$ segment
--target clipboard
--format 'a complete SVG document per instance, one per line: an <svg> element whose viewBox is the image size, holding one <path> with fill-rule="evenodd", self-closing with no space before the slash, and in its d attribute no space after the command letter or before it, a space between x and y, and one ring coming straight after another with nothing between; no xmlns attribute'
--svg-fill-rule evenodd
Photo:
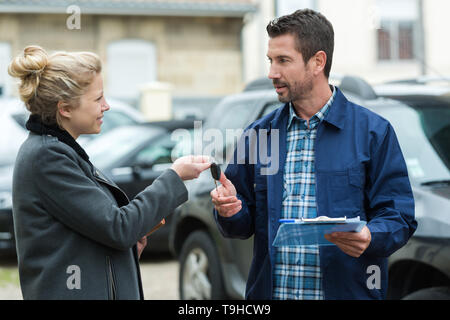
<svg viewBox="0 0 450 320"><path fill-rule="evenodd" d="M324 235L336 232L360 232L366 224L366 221L362 221L359 216L354 218L348 218L344 217L336 218L331 218L324 216L320 216L316 218L286 219L280 219L280 226L273 242L273 246L278 247L288 246L286 247L313 245L317 245L321 246L326 245L336 245L332 243L325 239Z"/></svg>

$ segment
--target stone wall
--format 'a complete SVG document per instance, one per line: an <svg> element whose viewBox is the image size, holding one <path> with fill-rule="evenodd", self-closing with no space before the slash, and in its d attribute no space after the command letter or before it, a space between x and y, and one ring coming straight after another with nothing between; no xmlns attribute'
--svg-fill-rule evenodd
<svg viewBox="0 0 450 320"><path fill-rule="evenodd" d="M81 30L70 30L65 26L68 15L58 14L0 14L0 42L10 42L12 56L18 54L26 45L37 44L48 50L93 51L99 54L104 64L104 74L108 73L108 65L106 48L110 42L123 39L139 39L153 42L157 52L157 81L172 83L175 95L223 95L239 91L243 87L241 40L242 18L202 17L157 17L145 16L81 15Z"/></svg>

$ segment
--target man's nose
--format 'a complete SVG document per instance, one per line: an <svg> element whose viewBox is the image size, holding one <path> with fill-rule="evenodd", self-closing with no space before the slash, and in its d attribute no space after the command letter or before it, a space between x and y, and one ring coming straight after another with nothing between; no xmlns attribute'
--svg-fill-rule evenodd
<svg viewBox="0 0 450 320"><path fill-rule="evenodd" d="M274 64L272 64L269 70L268 78L271 79L278 79L282 76L281 75L277 69L277 68L272 65Z"/></svg>

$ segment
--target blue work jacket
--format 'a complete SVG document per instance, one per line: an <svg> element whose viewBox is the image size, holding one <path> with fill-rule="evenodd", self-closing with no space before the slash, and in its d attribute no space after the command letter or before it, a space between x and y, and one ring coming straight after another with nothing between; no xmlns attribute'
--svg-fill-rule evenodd
<svg viewBox="0 0 450 320"><path fill-rule="evenodd" d="M407 243L417 227L414 215L414 200L404 159L393 128L388 121L367 109L348 101L337 87L337 94L328 114L318 126L315 147L314 171L315 175L317 214L332 217L359 217L366 222L371 234L371 244L359 258L350 257L334 245L320 247L320 263L322 274L322 286L325 299L385 299L388 283L387 257ZM214 212L219 229L225 237L246 239L254 235L254 252L246 288L246 299L271 299L276 248L272 245L278 229L282 206L284 165L286 157L286 140L289 104L285 105L250 125L245 131L239 143L246 148L237 148L225 174L235 187L243 209L231 217L225 218ZM260 140L265 138L267 145L266 156L255 148L265 144ZM271 153L273 143L279 143L279 151L277 156ZM265 172L271 165L278 169L272 175Z"/></svg>

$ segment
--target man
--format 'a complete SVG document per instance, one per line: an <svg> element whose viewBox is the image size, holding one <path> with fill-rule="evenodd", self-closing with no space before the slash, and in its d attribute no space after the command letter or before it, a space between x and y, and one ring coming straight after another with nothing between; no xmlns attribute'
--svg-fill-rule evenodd
<svg viewBox="0 0 450 320"><path fill-rule="evenodd" d="M211 192L217 224L224 236L244 239L254 235L254 255L247 283L246 299L385 299L387 284L387 258L406 243L417 227L414 217L414 201L404 160L393 129L386 120L364 108L348 101L339 89L328 84L334 44L334 33L331 23L319 13L306 8L268 23L267 30L270 38L267 55L271 65L269 74L279 98L285 105L250 125L246 132L267 130L268 145L279 143L278 172L272 175L261 174L267 159L259 159L254 163L250 163L248 154L237 152L221 178L221 186ZM359 232L341 232L325 236L334 246L273 247L273 242L282 218L312 218L317 216L344 217L350 218L358 216L368 224ZM259 135L244 135L240 143L245 143L245 150L260 142ZM279 140L274 139L273 130L279 130ZM380 278L378 282L370 279L372 275Z"/></svg>

